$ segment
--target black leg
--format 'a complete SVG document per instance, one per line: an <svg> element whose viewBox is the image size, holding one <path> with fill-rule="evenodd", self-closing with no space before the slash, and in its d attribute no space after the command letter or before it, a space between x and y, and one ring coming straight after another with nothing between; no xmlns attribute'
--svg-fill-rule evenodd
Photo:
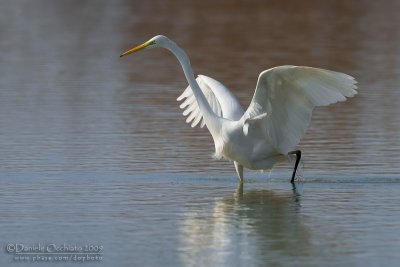
<svg viewBox="0 0 400 267"><path fill-rule="evenodd" d="M289 152L289 154L293 154L296 155L296 160L293 172L292 177L290 182L293 183L294 183L294 181L298 165L300 161L301 157L301 151L299 150L295 150L297 151L293 151Z"/></svg>

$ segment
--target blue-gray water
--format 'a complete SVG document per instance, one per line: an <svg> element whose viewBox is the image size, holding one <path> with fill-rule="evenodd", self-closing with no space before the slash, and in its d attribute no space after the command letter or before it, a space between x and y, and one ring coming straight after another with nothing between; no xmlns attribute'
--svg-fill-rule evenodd
<svg viewBox="0 0 400 267"><path fill-rule="evenodd" d="M400 111L400 25L398 1L386 1L385 5L369 1L267 1L263 2L207 1L192 3L183 0L165 1L12 1L0 0L0 153L0 266L41 266L45 263L19 262L7 251L7 245L103 245L102 260L89 262L84 266L397 266L400 259L400 167ZM119 53L157 34L168 35L187 51L195 71L216 78L228 86L239 98L245 108L250 102L258 74L264 69L285 64L316 66L348 73L359 80L359 95L343 103L316 109L309 130L298 147L303 150L304 165L301 170L304 182L294 190L289 182L292 167L289 163L278 166L270 174L246 171L244 188L239 188L232 163L212 160L213 146L208 131L189 128L182 116L175 99L187 85L178 62L165 50L146 51L120 60ZM72 260L54 263L55 259L47 266L77 266Z"/></svg>

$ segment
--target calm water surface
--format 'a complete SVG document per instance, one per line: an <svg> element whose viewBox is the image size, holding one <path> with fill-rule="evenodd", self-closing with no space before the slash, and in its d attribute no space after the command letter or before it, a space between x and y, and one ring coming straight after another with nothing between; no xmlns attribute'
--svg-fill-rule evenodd
<svg viewBox="0 0 400 267"><path fill-rule="evenodd" d="M400 178L399 174L400 150L400 92L400 25L398 1L386 1L384 5L370 1L286 1L242 2L236 1L157 1L10 1L0 0L0 31L0 236L1 244L0 266L31 266L35 263L16 261L12 253L6 253L7 244L103 245L102 261L90 261L86 266L396 266L400 260ZM124 59L117 58L120 52L157 34L168 35L187 51L196 72L214 77L224 83L237 95L244 107L250 102L258 75L262 70L281 64L308 65L342 71L356 77L359 82L359 96L346 102L315 110L310 128L299 146L304 155L302 173L304 182L293 189L289 182L292 164L277 166L270 174L246 171L244 188L239 188L232 163L212 160L213 144L206 130L193 129L186 125L175 99L187 85L177 60L164 50L147 51ZM47 265L75 266L71 259L53 263Z"/></svg>

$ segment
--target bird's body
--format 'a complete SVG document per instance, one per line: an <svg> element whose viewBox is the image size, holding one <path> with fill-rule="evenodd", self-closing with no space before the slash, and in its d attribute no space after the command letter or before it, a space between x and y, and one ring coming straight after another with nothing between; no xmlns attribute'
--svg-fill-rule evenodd
<svg viewBox="0 0 400 267"><path fill-rule="evenodd" d="M243 121L241 121L245 113L236 97L223 85L212 78L199 74L196 80L215 113L224 119L217 134L212 135L214 140L215 148L215 158L219 159L223 158L240 163L243 166L249 169L258 170L270 169L278 159L283 158L265 138L263 138L260 131L252 131L245 135L243 128ZM183 113L187 118L186 122L191 124L193 128L198 125L201 127L206 124L202 120L202 114L198 107L197 102L189 85L184 92L178 97L177 101L183 101L180 107L185 110Z"/></svg>
<svg viewBox="0 0 400 267"><path fill-rule="evenodd" d="M290 154L295 154L297 158L291 182L293 180L301 155L300 151L291 151L299 143L309 124L313 107L327 105L343 100L356 94L356 82L352 77L342 73L317 68L290 66L280 66L262 72L259 76L254 96L247 110L243 110L235 96L224 86L219 82L207 76L199 75L196 80L185 52L167 37L159 35L139 46L125 52L122 56L135 52L144 48L163 47L171 51L178 59L182 66L189 85L176 100L184 102L179 106L184 110L183 115L188 117L186 121L193 127L206 125L214 140L216 158L223 158L233 161L239 178L243 182L243 167L255 170L264 170L271 169L277 162L287 159Z"/></svg>
<svg viewBox="0 0 400 267"><path fill-rule="evenodd" d="M250 131L246 136L243 130L243 123L241 120L235 121L231 121L227 120L222 126L219 136L213 137L215 146L215 154L216 158L223 158L240 163L243 167L254 170L262 170L271 169L278 160L284 158L263 136L260 130Z"/></svg>

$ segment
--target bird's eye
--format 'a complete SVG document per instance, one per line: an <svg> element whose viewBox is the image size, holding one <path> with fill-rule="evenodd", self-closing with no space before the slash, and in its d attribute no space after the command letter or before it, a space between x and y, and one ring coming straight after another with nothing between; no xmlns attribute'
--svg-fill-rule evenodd
<svg viewBox="0 0 400 267"><path fill-rule="evenodd" d="M150 42L149 45L155 45L156 44L155 40L154 40Z"/></svg>

